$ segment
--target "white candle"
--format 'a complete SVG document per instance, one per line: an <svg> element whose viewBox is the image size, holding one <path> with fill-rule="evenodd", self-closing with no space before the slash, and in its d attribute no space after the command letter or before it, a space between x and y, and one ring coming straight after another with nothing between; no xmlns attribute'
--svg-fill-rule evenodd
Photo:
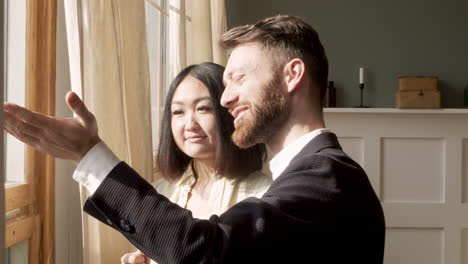
<svg viewBox="0 0 468 264"><path fill-rule="evenodd" d="M359 82L360 84L364 84L364 68L362 67L360 67L359 76Z"/></svg>

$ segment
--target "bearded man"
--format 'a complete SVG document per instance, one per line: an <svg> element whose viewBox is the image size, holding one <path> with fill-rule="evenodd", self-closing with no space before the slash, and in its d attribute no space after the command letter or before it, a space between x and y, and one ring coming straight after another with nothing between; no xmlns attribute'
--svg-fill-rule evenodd
<svg viewBox="0 0 468 264"><path fill-rule="evenodd" d="M381 205L363 169L343 152L335 135L325 128L321 104L328 78L328 63L324 49L315 30L301 19L291 16L274 16L254 24L234 28L224 34L220 43L230 54L224 75L225 89L220 103L234 116L235 131L232 137L234 143L243 148L263 142L274 157L269 164L274 182L261 199L249 198L237 204L220 216L214 215L208 220L194 219L188 211L171 203L126 164L115 159L111 151L99 139L94 118L77 96L71 93L67 99L72 110L80 117L75 124L57 123L54 127L62 127L62 131L73 131L75 137L65 135L57 142L65 142L62 146L77 146L76 150L58 151L46 145L35 146L55 156L61 155L74 160L107 160L101 164L92 164L86 170L88 174L77 180L86 186L93 194L85 204L84 210L101 221L118 230L147 256L161 263L383 263L385 232L385 222ZM7 117L17 115L25 124L16 127L13 119L7 121L7 129L14 134L18 127L26 127L25 123L36 127L25 131L36 131L42 117L16 106L7 105ZM101 180L94 177L93 171L101 170L107 171ZM22 134L16 133L20 140Z"/></svg>

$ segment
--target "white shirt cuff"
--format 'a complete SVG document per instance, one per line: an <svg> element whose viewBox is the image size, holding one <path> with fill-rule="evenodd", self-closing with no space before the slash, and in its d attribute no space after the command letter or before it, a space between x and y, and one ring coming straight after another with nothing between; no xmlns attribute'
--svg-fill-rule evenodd
<svg viewBox="0 0 468 264"><path fill-rule="evenodd" d="M120 159L111 151L103 141L92 147L82 159L78 164L73 175L73 179L82 185L86 187L90 194L91 195L96 191L105 178L116 165L120 163Z"/></svg>

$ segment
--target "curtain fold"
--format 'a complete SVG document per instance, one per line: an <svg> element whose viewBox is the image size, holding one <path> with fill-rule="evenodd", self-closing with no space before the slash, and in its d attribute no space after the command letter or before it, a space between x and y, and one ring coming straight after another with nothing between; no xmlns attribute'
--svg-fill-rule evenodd
<svg viewBox="0 0 468 264"><path fill-rule="evenodd" d="M149 80L144 1L110 0L70 0L70 4L65 4L67 20L76 15L77 26L67 21L67 34L69 39L70 69L81 70L82 74L75 79L81 79L82 86L81 93L85 103L94 114L98 123L100 136L118 157L130 164L141 175L151 182L152 178L152 150L150 100ZM83 215L84 263L120 263L120 257L125 253L134 250L133 246L119 233L87 215ZM78 36L79 42L79 52L72 53L72 48L78 43L70 43L73 35ZM87 198L86 191L82 190L82 203ZM74 90L79 89L79 84L72 85Z"/></svg>
<svg viewBox="0 0 468 264"><path fill-rule="evenodd" d="M213 58L213 62L220 64L225 66L227 62L227 57L226 53L219 45L219 40L222 34L226 32L227 28L226 12L225 5L225 0L211 0L211 24L212 40Z"/></svg>
<svg viewBox="0 0 468 264"><path fill-rule="evenodd" d="M169 33L169 36L167 45L169 52L167 76L168 83L184 68L188 65L205 62L214 62L222 65L226 65L227 57L225 51L221 49L218 44L219 37L227 30L226 21L225 0L199 0L195 1L177 0L168 0L169 22L166 29Z"/></svg>
<svg viewBox="0 0 468 264"><path fill-rule="evenodd" d="M157 102L153 107L157 110L152 113L157 113L153 120L157 121L155 137L153 140L159 139L159 124L162 113L165 96L172 80L181 70L189 65L205 62L214 62L225 66L227 59L226 52L219 47L218 42L219 38L227 30L226 21L225 0L198 0L194 1L180 0L161 0L165 11L163 27L164 34L161 34L162 46L161 53L163 53L160 66L162 79L150 81L157 84ZM158 170L155 163L155 171L159 171ZM161 177L157 173L155 177ZM151 2L154 0L147 0L146 1Z"/></svg>
<svg viewBox="0 0 468 264"><path fill-rule="evenodd" d="M150 82L145 19L145 1L113 0L65 0L65 10L70 67L71 85L73 90L81 96L90 110L94 113L98 122L100 136L119 158L125 161L149 181L153 182L152 167L152 156ZM158 83L158 97L164 96L169 83L181 69L191 64L212 61L223 65L227 62L225 53L218 48L217 40L226 29L225 0L198 0L194 1L176 0L168 0L165 5L170 15L166 25L167 38L160 36L165 42L162 51L169 55L160 67L165 67L164 84L159 80L151 80ZM83 213L83 258L85 264L106 263L120 263L120 256L135 249L122 235ZM82 204L88 195L85 189L81 188ZM162 109L162 99L156 107Z"/></svg>

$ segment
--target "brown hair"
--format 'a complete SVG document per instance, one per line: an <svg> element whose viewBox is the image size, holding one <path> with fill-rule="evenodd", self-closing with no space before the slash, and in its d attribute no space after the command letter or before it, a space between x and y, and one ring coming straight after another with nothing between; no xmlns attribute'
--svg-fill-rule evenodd
<svg viewBox="0 0 468 264"><path fill-rule="evenodd" d="M327 86L328 74L328 61L323 47L321 43L317 32L308 24L298 17L282 15L278 15L264 19L252 25L246 25L233 28L221 36L220 42L220 46L229 51L241 45L249 43L258 43L264 49L275 55L281 54L277 63L272 64L282 66L288 61L294 58L298 58L303 61L312 80L320 89L320 96L323 97Z"/></svg>
<svg viewBox="0 0 468 264"><path fill-rule="evenodd" d="M251 173L262 168L263 163L266 156L266 150L264 144L258 144L252 147L245 149L241 149L235 145L230 138L234 130L233 118L226 109L220 105L220 99L225 87L224 87L222 79L224 67L214 63L202 63L189 66L182 70L172 81L166 98L162 120L158 152L156 164L160 170L163 177L171 181L178 180L186 169L192 159L178 148L174 140L171 127L171 105L175 92L180 84L187 76L191 76L202 82L208 89L214 109L216 124L216 153L215 168L220 176L233 179L241 179L246 177Z"/></svg>

